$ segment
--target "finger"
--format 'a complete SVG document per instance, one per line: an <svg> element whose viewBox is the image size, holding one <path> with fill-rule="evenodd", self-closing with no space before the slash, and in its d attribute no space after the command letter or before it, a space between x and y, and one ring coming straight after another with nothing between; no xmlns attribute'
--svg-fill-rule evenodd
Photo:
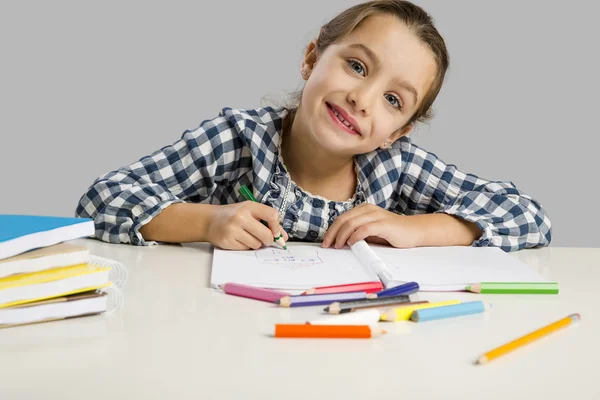
<svg viewBox="0 0 600 400"><path fill-rule="evenodd" d="M273 237L277 237L283 230L280 224L280 219L279 214L275 208L259 203L252 203L252 206L250 210L252 217L258 220L264 220L268 225L268 229L270 229Z"/></svg>
<svg viewBox="0 0 600 400"><path fill-rule="evenodd" d="M229 238L225 241L222 243L213 245L217 248L224 250L247 250L250 248L237 240Z"/></svg>
<svg viewBox="0 0 600 400"><path fill-rule="evenodd" d="M263 244L263 240L260 240L251 233L245 230L242 230L236 234L236 240L251 249L257 249L261 248ZM264 229L268 232L270 231ZM272 238L271 241L272 243Z"/></svg>
<svg viewBox="0 0 600 400"><path fill-rule="evenodd" d="M242 225L242 227L246 232L257 240L261 242L261 245L269 246L273 244L275 236L274 236L272 231L262 223L257 220L253 218L248 218Z"/></svg>
<svg viewBox="0 0 600 400"><path fill-rule="evenodd" d="M364 214L360 215L349 220L340 228L335 239L335 248L341 248L345 246L348 240L353 233L362 226L371 223L381 220L382 218L381 214L374 212Z"/></svg>
<svg viewBox="0 0 600 400"><path fill-rule="evenodd" d="M338 233L338 230L350 219L368 212L372 211L371 204L363 203L357 207L345 212L338 216L332 225L330 226L325 235L322 243L322 247L328 247L332 245Z"/></svg>
<svg viewBox="0 0 600 400"><path fill-rule="evenodd" d="M354 245L358 241L371 237L372 240L375 237L380 237L381 232L383 224L379 221L373 221L373 222L362 225L351 234L346 243L350 246ZM379 242L378 240L372 242Z"/></svg>
<svg viewBox="0 0 600 400"><path fill-rule="evenodd" d="M230 248L233 250L241 250L245 251L246 250L250 250L250 247L247 246L241 242L237 240L234 240L234 243L232 247Z"/></svg>

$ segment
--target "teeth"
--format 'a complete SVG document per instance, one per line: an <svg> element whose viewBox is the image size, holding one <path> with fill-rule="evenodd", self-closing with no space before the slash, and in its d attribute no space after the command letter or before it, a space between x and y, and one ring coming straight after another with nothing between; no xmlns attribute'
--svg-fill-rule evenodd
<svg viewBox="0 0 600 400"><path fill-rule="evenodd" d="M333 111L337 118L345 125L351 129L354 129L354 127L340 115L340 113L336 111L336 110L332 108Z"/></svg>

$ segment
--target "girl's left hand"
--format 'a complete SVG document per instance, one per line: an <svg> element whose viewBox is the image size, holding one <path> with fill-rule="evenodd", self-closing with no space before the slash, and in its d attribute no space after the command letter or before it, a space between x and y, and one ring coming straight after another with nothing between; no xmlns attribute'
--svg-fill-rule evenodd
<svg viewBox="0 0 600 400"><path fill-rule="evenodd" d="M423 242L425 228L419 218L413 218L394 213L372 204L364 203L339 216L327 231L322 242L322 247L329 247L342 248L347 244L351 246L358 241L364 239L368 242L389 245L398 248L414 248Z"/></svg>

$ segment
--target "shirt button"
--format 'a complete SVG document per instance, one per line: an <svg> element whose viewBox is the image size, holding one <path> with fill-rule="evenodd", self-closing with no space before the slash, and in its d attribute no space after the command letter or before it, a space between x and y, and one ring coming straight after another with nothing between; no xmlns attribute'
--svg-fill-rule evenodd
<svg viewBox="0 0 600 400"><path fill-rule="evenodd" d="M311 229L308 233L308 234L312 239L313 237L313 239L318 237L318 233L316 231L312 230Z"/></svg>
<svg viewBox="0 0 600 400"><path fill-rule="evenodd" d="M324 204L324 202L322 200L318 199L313 199L313 207L318 208L322 208Z"/></svg>

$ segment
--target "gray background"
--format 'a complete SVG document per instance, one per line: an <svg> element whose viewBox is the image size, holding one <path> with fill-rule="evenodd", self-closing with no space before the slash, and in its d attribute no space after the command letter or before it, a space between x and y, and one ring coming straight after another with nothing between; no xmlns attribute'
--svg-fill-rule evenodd
<svg viewBox="0 0 600 400"><path fill-rule="evenodd" d="M299 66L305 46L329 18L359 1L267 0L220 2L165 2L158 4L128 1L108 1L83 4L77 1L25 2L0 1L0 212L72 216L78 199L95 177L175 141L185 129L197 127L202 120L214 117L223 106L256 108L265 94L279 99L300 86ZM434 18L449 47L452 61L446 85L435 104L436 118L413 134L414 141L444 160L488 179L510 180L542 203L553 222L553 246L600 247L597 176L599 62L597 13L599 7L592 1L551 2L531 1L418 1Z"/></svg>

